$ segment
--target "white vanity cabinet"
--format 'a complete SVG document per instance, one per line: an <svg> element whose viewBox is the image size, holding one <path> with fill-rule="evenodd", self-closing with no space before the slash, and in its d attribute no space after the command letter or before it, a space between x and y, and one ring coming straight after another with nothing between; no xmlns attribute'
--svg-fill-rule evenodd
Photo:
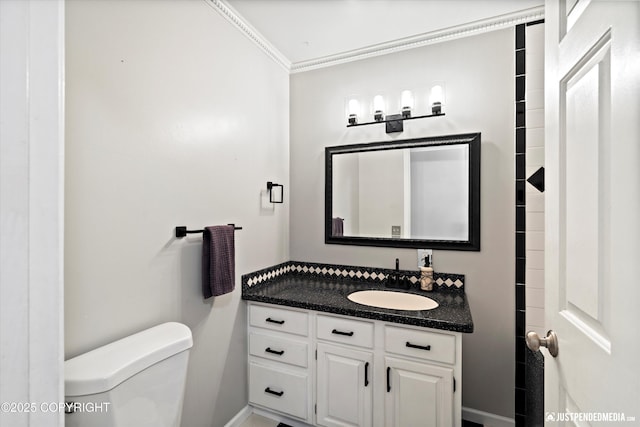
<svg viewBox="0 0 640 427"><path fill-rule="evenodd" d="M339 426L372 426L373 382L372 383L374 331L375 322L320 314L316 314L317 355L316 368L317 374L316 383L317 425L330 427Z"/></svg>
<svg viewBox="0 0 640 427"><path fill-rule="evenodd" d="M455 377L459 378L460 362L456 347L460 348L460 338L453 333L436 332L432 330L421 330L385 325L384 330L385 362L385 427L397 427L414 425L440 427L460 425L460 392L455 389Z"/></svg>
<svg viewBox="0 0 640 427"><path fill-rule="evenodd" d="M280 412L288 416L303 420L308 423L313 423L313 383L310 368L311 364L309 312L267 305L249 304L249 402L255 405Z"/></svg>
<svg viewBox="0 0 640 427"><path fill-rule="evenodd" d="M250 318L249 344L250 350L250 401L254 404L302 419L313 425L331 427L405 427L409 426L432 427L461 426L461 333L312 311L295 311L308 317L298 319L299 323L307 322L308 334L303 336L298 328L297 336L283 334L285 322L277 335L272 332L276 326L264 319L269 316L274 320L282 320L283 313L267 311L271 306L250 302L249 313L260 313L260 318ZM307 381L306 406L311 413L296 412L292 407L303 404L295 400L283 405L287 391L284 387L305 388L296 384L305 374ZM256 365L278 373L287 371L292 385L265 382L261 372L254 369ZM300 345L304 342L308 347L307 366L303 366ZM277 392L284 390L284 394L279 398L264 390L268 387ZM263 331L260 325L268 322L270 331ZM284 350L283 355L275 355L266 348L279 352ZM264 334L270 334L272 341L265 341ZM275 310L288 310L274 306Z"/></svg>

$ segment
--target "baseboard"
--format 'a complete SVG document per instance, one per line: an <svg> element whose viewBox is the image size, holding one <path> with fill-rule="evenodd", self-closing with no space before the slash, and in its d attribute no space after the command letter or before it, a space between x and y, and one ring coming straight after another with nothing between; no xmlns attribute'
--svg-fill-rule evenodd
<svg viewBox="0 0 640 427"><path fill-rule="evenodd" d="M225 424L225 427L237 427L241 426L244 421L251 415L253 411L251 406L247 405L236 414L230 421Z"/></svg>
<svg viewBox="0 0 640 427"><path fill-rule="evenodd" d="M513 419L465 407L462 407L462 418L465 420L480 424L486 427L511 427L515 426L515 422Z"/></svg>
<svg viewBox="0 0 640 427"><path fill-rule="evenodd" d="M486 427L512 427L516 424L513 419L485 412L469 408L462 407L462 419L480 424ZM224 427L239 427L250 415L254 413L273 420L287 424L293 427L308 427L308 425L277 414L247 405L228 422Z"/></svg>

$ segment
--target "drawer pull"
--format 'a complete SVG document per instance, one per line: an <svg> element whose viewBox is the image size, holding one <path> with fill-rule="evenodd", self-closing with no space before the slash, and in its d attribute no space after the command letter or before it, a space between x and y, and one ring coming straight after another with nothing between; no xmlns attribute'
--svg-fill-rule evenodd
<svg viewBox="0 0 640 427"><path fill-rule="evenodd" d="M406 343L406 347L407 347L424 350L429 351L430 351L431 347L430 345L424 346L413 344L411 342L407 341Z"/></svg>
<svg viewBox="0 0 640 427"><path fill-rule="evenodd" d="M333 329L332 332L332 334L334 334L346 336L353 336L354 334L354 332L352 331L347 332L336 330L338 329Z"/></svg>
<svg viewBox="0 0 640 427"><path fill-rule="evenodd" d="M266 322L273 323L280 325L284 324L285 322L285 320L275 320L269 317L269 318L266 319Z"/></svg>
<svg viewBox="0 0 640 427"><path fill-rule="evenodd" d="M281 351L274 350L269 347L268 346L265 350L265 352L266 352L280 356L284 354L285 351L283 350L279 350Z"/></svg>
<svg viewBox="0 0 640 427"><path fill-rule="evenodd" d="M274 395L278 397L281 397L284 393L284 391L277 392L272 390L268 387L265 389L265 393L268 393Z"/></svg>
<svg viewBox="0 0 640 427"><path fill-rule="evenodd" d="M368 374L369 362L366 362L364 367L365 373L364 386L367 387L369 383L368 376Z"/></svg>
<svg viewBox="0 0 640 427"><path fill-rule="evenodd" d="M391 390L390 377L391 367L387 367L386 373L387 391L388 392L392 391Z"/></svg>

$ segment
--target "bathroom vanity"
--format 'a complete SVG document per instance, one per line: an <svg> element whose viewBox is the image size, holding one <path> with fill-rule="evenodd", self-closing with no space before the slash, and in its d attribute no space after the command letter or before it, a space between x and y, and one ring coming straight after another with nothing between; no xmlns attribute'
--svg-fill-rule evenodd
<svg viewBox="0 0 640 427"><path fill-rule="evenodd" d="M435 309L419 311L385 309L358 304L347 299L350 293L369 289L399 291L383 288L389 270L290 262L243 277L243 299L248 300L249 348L249 400L252 405L282 414L291 419L318 426L461 426L462 333L473 332L473 324L463 288L463 276L450 275L437 277L442 285L434 292L426 293L415 290L400 291L429 296L440 305Z"/></svg>

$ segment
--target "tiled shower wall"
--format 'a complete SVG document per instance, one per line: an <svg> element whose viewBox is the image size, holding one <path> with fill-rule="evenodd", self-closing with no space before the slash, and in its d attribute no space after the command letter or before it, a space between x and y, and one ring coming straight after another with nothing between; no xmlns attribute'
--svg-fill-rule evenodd
<svg viewBox="0 0 640 427"><path fill-rule="evenodd" d="M543 20L516 26L515 55L515 100L516 112L515 123L516 144L515 148L516 230L516 348L515 418L516 427L543 425L543 383L544 361L540 353L533 353L526 348L525 337L527 331L532 330L544 337L544 148L544 29Z"/></svg>
<svg viewBox="0 0 640 427"><path fill-rule="evenodd" d="M544 24L526 26L526 177L530 178L544 165ZM526 254L525 294L526 306L526 331L532 330L537 332L540 336L545 336L544 321L544 193L530 183L526 183Z"/></svg>

